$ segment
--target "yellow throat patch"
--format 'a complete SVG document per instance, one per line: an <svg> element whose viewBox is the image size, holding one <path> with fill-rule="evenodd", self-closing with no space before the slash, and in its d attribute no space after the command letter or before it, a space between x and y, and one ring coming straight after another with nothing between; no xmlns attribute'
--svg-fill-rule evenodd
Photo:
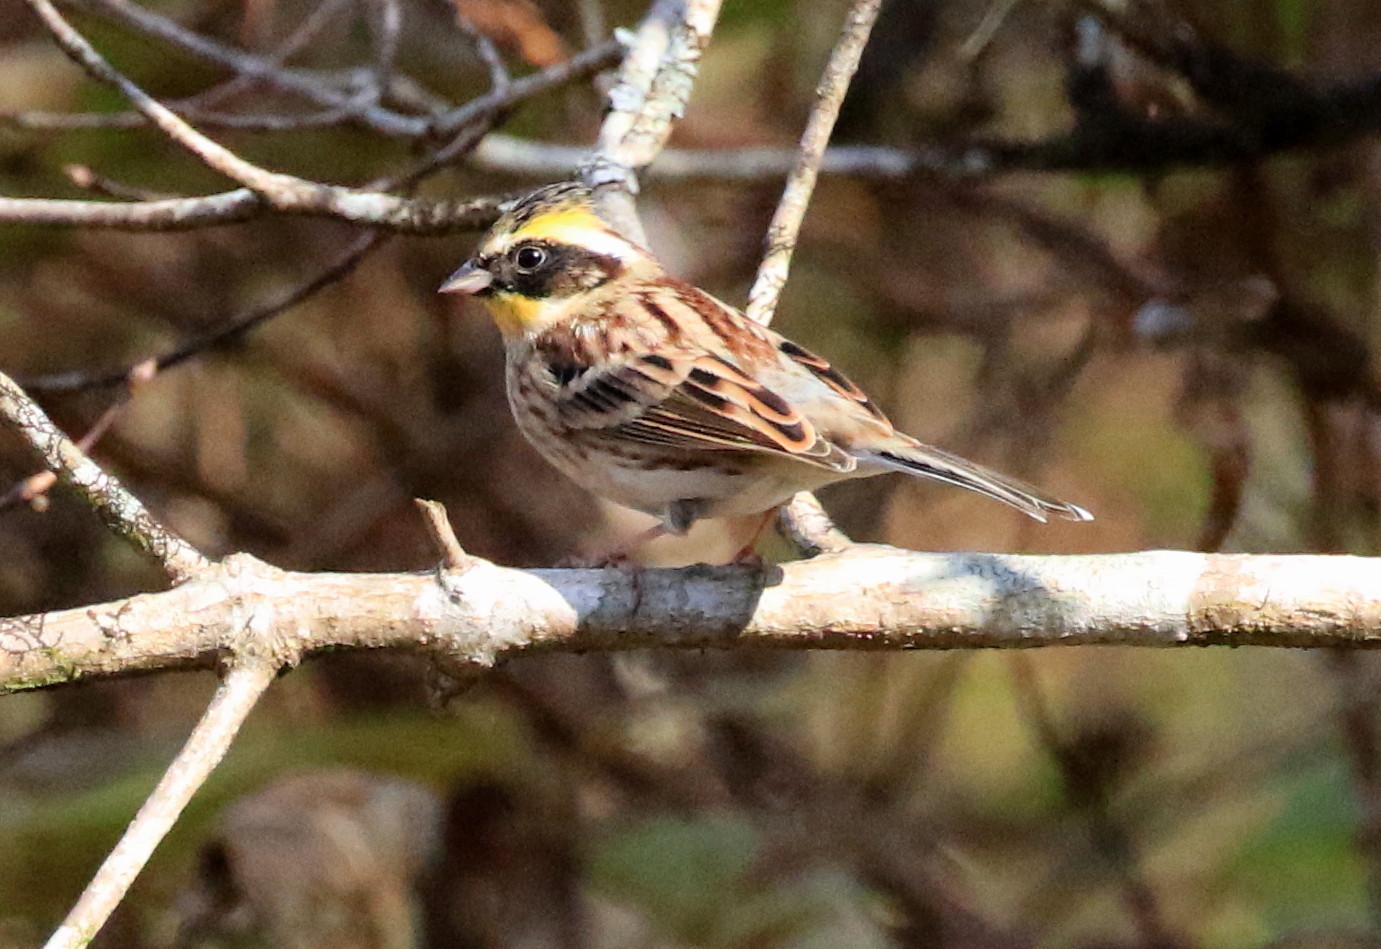
<svg viewBox="0 0 1381 949"><path fill-rule="evenodd" d="M499 291L483 299L484 304L505 339L521 338L525 333L546 323L555 314L553 304L548 300L530 298L517 293Z"/></svg>

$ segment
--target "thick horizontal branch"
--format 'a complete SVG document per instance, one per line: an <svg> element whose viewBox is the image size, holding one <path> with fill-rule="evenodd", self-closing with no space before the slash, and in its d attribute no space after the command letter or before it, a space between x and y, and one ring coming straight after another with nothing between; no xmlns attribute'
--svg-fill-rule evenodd
<svg viewBox="0 0 1381 949"><path fill-rule="evenodd" d="M676 570L515 570L477 561L466 570L432 574L307 574L282 572L242 554L172 590L99 605L0 621L0 690L9 691L90 677L209 665L231 654L272 656L278 662L338 648L420 648L480 666L534 652L661 648L942 649L1107 644L1146 646L1245 645L1288 647L1381 646L1381 559L1332 556L1209 555L1171 551L1089 556L1014 556L976 553L930 554L864 545L777 567L695 567Z"/></svg>

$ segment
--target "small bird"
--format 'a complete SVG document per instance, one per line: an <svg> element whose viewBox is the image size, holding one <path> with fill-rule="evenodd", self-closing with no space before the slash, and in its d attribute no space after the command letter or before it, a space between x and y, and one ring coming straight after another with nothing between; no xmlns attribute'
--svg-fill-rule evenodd
<svg viewBox="0 0 1381 949"><path fill-rule="evenodd" d="M506 343L506 392L518 427L539 452L564 474L597 495L660 519L641 539L686 532L697 519L764 515L759 532L776 509L796 493L843 480L899 471L969 488L1045 522L1050 513L1075 522L1093 519L1087 510L898 432L866 394L822 358L752 320L707 293L669 274L651 253L619 234L597 214L591 190L567 181L540 188L512 205L480 241L473 256L442 285L441 292L472 295L484 302Z"/></svg>

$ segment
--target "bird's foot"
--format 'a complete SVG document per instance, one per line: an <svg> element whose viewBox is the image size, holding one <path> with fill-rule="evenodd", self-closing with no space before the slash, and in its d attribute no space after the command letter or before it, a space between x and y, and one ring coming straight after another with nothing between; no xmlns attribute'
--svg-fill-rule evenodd
<svg viewBox="0 0 1381 949"><path fill-rule="evenodd" d="M748 567L754 569L761 570L767 565L767 561L761 554L757 552L753 544L740 549L729 562L730 565Z"/></svg>

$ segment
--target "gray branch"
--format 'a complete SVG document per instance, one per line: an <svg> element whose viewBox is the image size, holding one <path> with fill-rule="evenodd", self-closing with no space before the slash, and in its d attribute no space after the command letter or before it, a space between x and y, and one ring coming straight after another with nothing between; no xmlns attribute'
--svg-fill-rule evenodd
<svg viewBox="0 0 1381 949"><path fill-rule="evenodd" d="M0 692L47 686L78 679L213 665L231 655L264 654L283 664L326 650L394 647L428 651L453 662L481 666L536 653L643 649L772 648L855 650L1018 648L1071 645L1337 647L1381 647L1381 559L1314 555L1213 555L1174 551L1076 556L916 553L878 545L854 545L844 551L775 567L703 566L671 570L517 570L473 559L466 568L425 574L322 574L283 572L245 555L235 555L172 590L82 608L0 620ZM253 617L252 638L245 637L245 617Z"/></svg>

